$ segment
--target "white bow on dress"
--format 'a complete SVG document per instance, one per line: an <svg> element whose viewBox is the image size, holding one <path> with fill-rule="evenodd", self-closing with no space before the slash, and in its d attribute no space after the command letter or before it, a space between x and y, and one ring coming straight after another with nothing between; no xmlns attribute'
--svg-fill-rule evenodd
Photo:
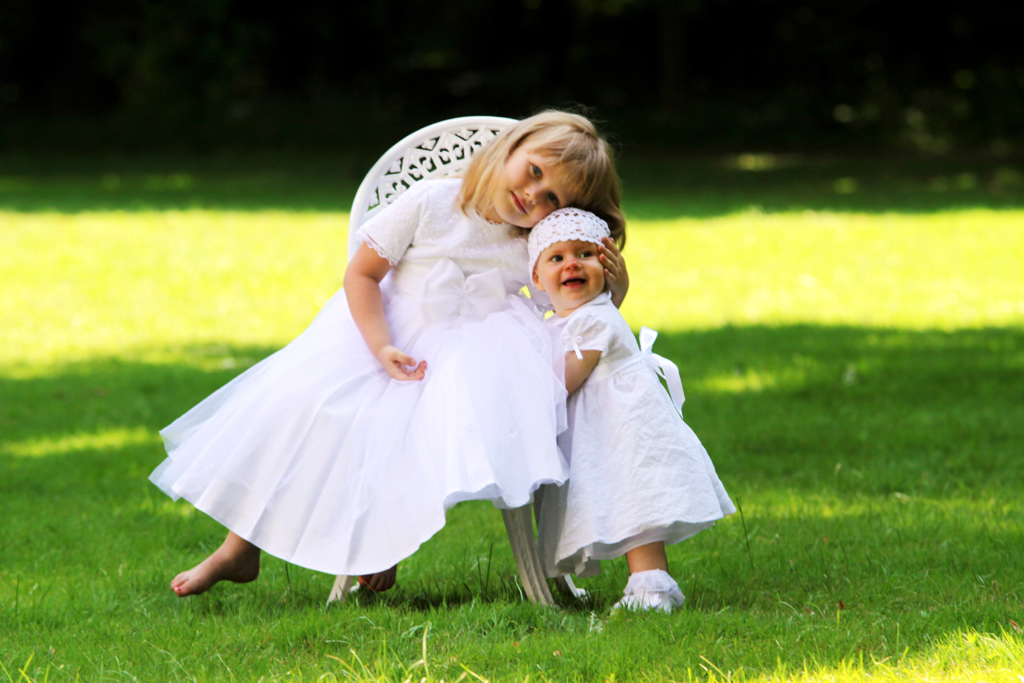
<svg viewBox="0 0 1024 683"><path fill-rule="evenodd" d="M482 319L502 306L506 295L503 277L499 268L494 268L481 273L466 276L455 262L450 259L441 259L436 263L422 285L421 292L421 304L424 322L428 324L456 317L475 319Z"/></svg>
<svg viewBox="0 0 1024 683"><path fill-rule="evenodd" d="M657 354L653 353L652 348L658 334L655 330L645 327L641 327L639 338L639 343L645 362L666 382L673 404L682 417L682 406L685 401L685 396L678 367L671 361Z"/></svg>

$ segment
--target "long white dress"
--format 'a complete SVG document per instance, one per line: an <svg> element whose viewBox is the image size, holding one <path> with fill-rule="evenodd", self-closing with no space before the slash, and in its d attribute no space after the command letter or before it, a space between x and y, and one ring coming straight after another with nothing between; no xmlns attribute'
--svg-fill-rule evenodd
<svg viewBox="0 0 1024 683"><path fill-rule="evenodd" d="M556 371L560 353L541 320L518 290L525 284L526 242L509 227L464 214L454 205L460 180L431 180L418 183L361 228L359 237L395 266L380 284L394 345L428 364L424 381L393 381L371 354L353 322L343 291L331 297L307 330L286 347L244 372L162 431L168 456L149 478L173 498L183 498L262 550L299 565L334 574L359 575L384 570L411 554L445 524L445 509L463 500L490 499L500 506L518 507L529 503L534 490L543 483L565 482L568 467L555 442L565 425L565 388Z"/></svg>
<svg viewBox="0 0 1024 683"><path fill-rule="evenodd" d="M603 354L591 374L568 401L569 429L558 441L570 464L570 482L561 488L546 487L542 500L538 545L547 575L570 573L586 576L600 572L599 560L615 558L636 547L658 541L670 544L687 539L735 510L703 445L682 419L637 340L606 292L562 319L552 318L566 350L598 350Z"/></svg>

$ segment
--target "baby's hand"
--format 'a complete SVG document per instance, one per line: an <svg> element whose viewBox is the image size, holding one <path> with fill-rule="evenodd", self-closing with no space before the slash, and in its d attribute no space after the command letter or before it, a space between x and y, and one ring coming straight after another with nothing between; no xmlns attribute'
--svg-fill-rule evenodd
<svg viewBox="0 0 1024 683"><path fill-rule="evenodd" d="M629 287L629 278L624 259L611 237L604 237L599 248L599 259L604 267L604 273L606 282L614 303L617 307L621 306Z"/></svg>
<svg viewBox="0 0 1024 683"><path fill-rule="evenodd" d="M401 381L417 381L424 379L426 367L426 361L421 361L418 365L415 360L396 347L388 345L381 348L376 355L377 359L392 378Z"/></svg>

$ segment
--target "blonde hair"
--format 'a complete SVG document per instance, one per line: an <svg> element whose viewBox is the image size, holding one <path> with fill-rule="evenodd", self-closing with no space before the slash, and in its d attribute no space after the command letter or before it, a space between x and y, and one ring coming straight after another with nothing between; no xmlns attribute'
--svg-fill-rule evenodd
<svg viewBox="0 0 1024 683"><path fill-rule="evenodd" d="M625 243L625 219L620 207L621 197L620 182L614 167L614 155L610 145L599 134L591 121L580 115L554 110L548 110L523 120L505 129L486 147L475 154L465 172L457 203L463 212L474 211L483 215L491 208L493 193L505 164L514 151L525 144L551 162L565 167L564 177L570 185L569 190L573 198L572 206L592 212L607 222L612 237L621 250Z"/></svg>

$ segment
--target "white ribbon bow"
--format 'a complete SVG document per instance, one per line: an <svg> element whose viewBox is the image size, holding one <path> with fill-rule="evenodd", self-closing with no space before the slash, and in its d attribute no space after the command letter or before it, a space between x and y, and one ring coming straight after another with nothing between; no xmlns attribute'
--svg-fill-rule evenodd
<svg viewBox="0 0 1024 683"><path fill-rule="evenodd" d="M640 331L639 340L641 350L645 361L666 383L672 400L678 413L682 416L682 406L685 401L685 396L678 367L671 361L657 354L653 353L652 348L658 333L650 328L642 327Z"/></svg>
<svg viewBox="0 0 1024 683"><path fill-rule="evenodd" d="M500 269L496 268L466 277L456 263L449 259L440 259L423 282L421 292L421 304L424 321L428 324L455 317L481 319L498 310L504 302L506 293Z"/></svg>
<svg viewBox="0 0 1024 683"><path fill-rule="evenodd" d="M583 341L583 336L577 336L573 341L573 348L578 359L582 361L583 360L583 356L580 345Z"/></svg>

